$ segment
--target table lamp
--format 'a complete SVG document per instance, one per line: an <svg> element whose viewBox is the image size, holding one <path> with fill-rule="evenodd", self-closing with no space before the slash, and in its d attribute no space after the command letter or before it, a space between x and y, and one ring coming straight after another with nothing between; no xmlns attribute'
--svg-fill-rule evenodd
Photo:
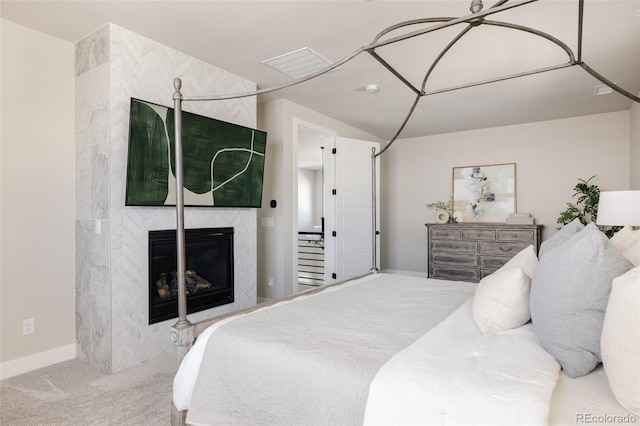
<svg viewBox="0 0 640 426"><path fill-rule="evenodd" d="M640 224L640 190L627 190L625 191L605 191L600 193L597 216L597 225L618 226L629 226L633 229L637 229Z"/></svg>

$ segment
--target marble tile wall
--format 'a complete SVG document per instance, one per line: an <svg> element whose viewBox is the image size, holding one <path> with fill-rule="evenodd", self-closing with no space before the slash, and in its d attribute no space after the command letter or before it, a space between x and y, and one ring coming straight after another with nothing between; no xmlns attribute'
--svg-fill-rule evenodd
<svg viewBox="0 0 640 426"><path fill-rule="evenodd" d="M136 98L172 107L173 78L182 77L184 96L255 90L255 84L112 24L106 24L76 44L76 321L78 356L105 373L115 373L175 351L169 339L169 330L175 319L148 326L147 238L149 230L175 229L175 210L167 207L128 207L124 205L130 98ZM256 209L186 208L184 225L188 228L234 226L235 303L188 316L194 321L251 306L256 303ZM256 98L247 98L233 101L184 103L184 110L250 127L256 127Z"/></svg>

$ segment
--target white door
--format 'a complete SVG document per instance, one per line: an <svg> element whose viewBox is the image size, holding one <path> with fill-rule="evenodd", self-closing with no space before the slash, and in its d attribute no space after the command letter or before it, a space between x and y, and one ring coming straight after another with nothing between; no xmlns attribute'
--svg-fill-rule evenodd
<svg viewBox="0 0 640 426"><path fill-rule="evenodd" d="M335 275L332 276L333 280L342 280L369 272L373 266L373 220L372 216L373 197L372 148L379 152L379 143L354 139L336 138L335 163L335 216L335 228L327 230L328 238L333 238L335 243ZM376 226L379 230L379 160L375 159L376 177ZM376 267L379 267L379 250L376 249ZM376 245L379 240L376 234Z"/></svg>

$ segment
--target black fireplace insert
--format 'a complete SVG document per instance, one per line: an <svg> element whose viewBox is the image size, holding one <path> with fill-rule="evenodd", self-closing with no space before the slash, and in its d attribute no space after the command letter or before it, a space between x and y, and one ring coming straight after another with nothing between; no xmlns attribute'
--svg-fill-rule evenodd
<svg viewBox="0 0 640 426"><path fill-rule="evenodd" d="M234 302L233 227L185 229L185 250L186 264L185 279L187 290L187 314L193 313ZM149 230L149 324L178 317L178 299L176 230Z"/></svg>

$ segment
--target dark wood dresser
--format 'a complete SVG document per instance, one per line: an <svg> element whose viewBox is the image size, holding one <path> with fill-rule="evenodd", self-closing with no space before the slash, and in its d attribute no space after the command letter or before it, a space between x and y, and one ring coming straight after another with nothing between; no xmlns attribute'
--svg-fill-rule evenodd
<svg viewBox="0 0 640 426"><path fill-rule="evenodd" d="M537 254L541 239L541 233L542 225L517 225L497 224L457 223L455 224L426 224L427 230L427 277L434 278L473 282L477 282L498 269L516 254L529 245L533 245Z"/></svg>

